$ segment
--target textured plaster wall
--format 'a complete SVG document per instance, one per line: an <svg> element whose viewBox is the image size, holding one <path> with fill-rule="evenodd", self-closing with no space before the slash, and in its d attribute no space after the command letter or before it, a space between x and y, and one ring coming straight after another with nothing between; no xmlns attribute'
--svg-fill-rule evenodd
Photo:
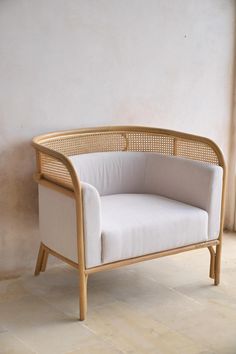
<svg viewBox="0 0 236 354"><path fill-rule="evenodd" d="M226 0L82 0L1 0L0 5L0 218L0 274L4 274L29 268L34 262L39 242L37 212L37 188L32 179L34 167L34 155L30 145L31 137L46 132L61 129L112 124L138 124L169 128L208 136L219 144L227 156L231 109L234 26L234 1Z"/></svg>

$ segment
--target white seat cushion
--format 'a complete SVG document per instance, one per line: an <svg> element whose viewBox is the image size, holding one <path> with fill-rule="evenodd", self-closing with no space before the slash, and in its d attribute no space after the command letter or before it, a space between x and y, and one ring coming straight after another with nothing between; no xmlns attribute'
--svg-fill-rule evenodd
<svg viewBox="0 0 236 354"><path fill-rule="evenodd" d="M208 237L208 213L202 209L157 195L145 194L118 194L101 197L102 229L102 262L107 263L148 254L201 242L207 241Z"/></svg>

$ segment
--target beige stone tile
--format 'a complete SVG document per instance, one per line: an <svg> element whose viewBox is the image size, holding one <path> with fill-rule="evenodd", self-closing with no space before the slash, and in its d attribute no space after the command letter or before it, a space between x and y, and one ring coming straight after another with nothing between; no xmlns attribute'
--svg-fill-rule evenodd
<svg viewBox="0 0 236 354"><path fill-rule="evenodd" d="M156 349L157 350L162 354L198 354L203 350L202 346L196 343L195 343L188 338L176 332L170 331L166 333L161 335L158 339L157 348L153 351L150 353L154 354Z"/></svg>
<svg viewBox="0 0 236 354"><path fill-rule="evenodd" d="M226 304L215 301L197 301L189 296L182 295L177 292L173 291L173 297L164 297L162 293L162 299L163 303L156 302L154 297L150 295L146 308L140 300L132 304L129 300L129 306L138 307L143 313L148 314L154 319L158 320L165 324L170 329L180 332L185 336L193 340L193 342L202 344L202 346L217 353L220 347L219 353L224 354L229 353L236 354L236 311L230 306L226 306ZM213 340L212 333L217 333L216 339Z"/></svg>
<svg viewBox="0 0 236 354"><path fill-rule="evenodd" d="M96 274L92 276L94 277L90 280L93 285L93 291L97 293L101 291L105 293L115 299L119 301L125 301L127 298L132 299L139 298L141 299L152 294L156 296L158 294L163 293L164 287L160 284L154 279L148 278L148 273L145 274L136 270L135 266L132 267L134 268L124 269L123 273L117 273L117 270L107 272L106 277L97 281L96 276L98 275Z"/></svg>
<svg viewBox="0 0 236 354"><path fill-rule="evenodd" d="M150 291L149 294L141 295L138 293L136 297L131 297L127 296L124 301L128 306L134 310L138 308L144 315L149 316L156 321L160 321L169 327L177 331L180 323L185 323L188 318L194 317L195 312L204 311L206 306L192 298L180 293L174 289L169 288L160 286L158 290L154 292Z"/></svg>
<svg viewBox="0 0 236 354"><path fill-rule="evenodd" d="M194 341L197 341L213 351L220 354L236 354L236 312L226 307L216 304L207 307L206 311L196 312L192 318L188 318L188 320L184 323L181 322L179 325L179 331L186 336Z"/></svg>
<svg viewBox="0 0 236 354"><path fill-rule="evenodd" d="M87 321L85 321L85 325L94 332L97 336L106 340L120 350L129 353L163 353L174 354L178 353L183 354L196 354L203 348L195 343L190 339L176 332L171 330L160 322L153 320L150 316L146 316L137 309L133 309L123 302L117 302L102 308L96 309L89 317Z"/></svg>
<svg viewBox="0 0 236 354"><path fill-rule="evenodd" d="M0 334L6 332L7 332L7 330L5 326L4 325L0 325Z"/></svg>
<svg viewBox="0 0 236 354"><path fill-rule="evenodd" d="M29 295L29 293L25 288L24 286L21 278L17 278L19 279L5 280L0 281L0 303L4 303L3 302L16 300L28 295Z"/></svg>
<svg viewBox="0 0 236 354"><path fill-rule="evenodd" d="M210 350L204 350L198 353L199 354L217 354L217 353Z"/></svg>
<svg viewBox="0 0 236 354"><path fill-rule="evenodd" d="M59 288L57 292L42 296L42 297L47 303L51 305L55 308L63 312L67 315L71 317L75 317L79 318L79 291L78 289L70 291L68 289L64 291ZM108 304L116 301L116 299L108 294L104 291L98 290L100 291L95 291L88 286L88 315L98 307L107 306Z"/></svg>
<svg viewBox="0 0 236 354"><path fill-rule="evenodd" d="M214 282L208 277L209 269L209 260L210 262L209 252L206 248L201 250L193 251L180 254L174 256L166 257L148 262L144 262L139 264L135 266L138 272L143 275L144 278L152 279L161 284L168 287L174 287L191 283L200 283L204 282L210 285Z"/></svg>
<svg viewBox="0 0 236 354"><path fill-rule="evenodd" d="M205 306L213 304L217 304L228 307L229 305L232 310L236 310L236 290L233 286L227 285L222 281L219 286L214 286L194 284L188 284L184 286L176 287L175 290L181 294L190 298L200 303Z"/></svg>
<svg viewBox="0 0 236 354"><path fill-rule="evenodd" d="M33 351L41 354L84 354L102 353L151 354L236 354L236 257L236 237L226 235L222 261L222 278L221 285L217 287L212 286L212 280L208 279L209 263L209 250L200 250L130 266L111 271L94 274L89 277L88 288L89 300L88 319L83 322L76 321L79 315L78 288L78 273L72 268L63 265L49 268L45 273L35 278L30 272L21 278L0 282L0 338L8 343L17 343L20 353L23 344L25 354ZM15 346L5 353L14 353ZM4 347L0 340L0 349Z"/></svg>
<svg viewBox="0 0 236 354"><path fill-rule="evenodd" d="M117 302L102 308L96 309L88 318L85 322L85 325L93 331L98 336L102 338L121 350L127 352L131 353L135 352L140 353L144 353L152 350L155 346L155 340L157 340L158 335L164 331L168 331L168 328L157 323L151 325L151 319L148 326L144 319L135 312L129 309L124 303Z"/></svg>
<svg viewBox="0 0 236 354"><path fill-rule="evenodd" d="M94 339L96 340L90 341L88 342L90 343L85 343L79 347L79 348L74 351L66 353L67 354L124 354L124 352L116 348L110 344L98 338Z"/></svg>
<svg viewBox="0 0 236 354"><path fill-rule="evenodd" d="M29 348L22 342L19 339L7 332L3 333L0 333L0 354L32 354L37 352L33 351Z"/></svg>
<svg viewBox="0 0 236 354"><path fill-rule="evenodd" d="M43 273L40 273L40 275L35 277L33 274L29 274L27 277L23 277L22 280L24 287L27 291L29 293L39 296L47 295L57 291L58 293L61 289L65 290L66 289L70 290L73 289L77 289L78 285L78 279L77 272L73 268L69 268L63 265L62 266L58 266L50 268Z"/></svg>
<svg viewBox="0 0 236 354"><path fill-rule="evenodd" d="M86 328L74 317L66 316L35 296L28 296L10 303L0 304L0 322L4 324L9 330L12 333L29 346L33 350L40 354L65 353L65 352L75 350L83 341L87 341L94 337L94 334Z"/></svg>
<svg viewBox="0 0 236 354"><path fill-rule="evenodd" d="M40 297L55 308L68 315L74 317L74 316L79 317L79 294L78 273L72 268L64 268L56 267L55 269L51 269L37 277L31 276L23 280L25 288L32 294ZM107 292L102 290L102 287L96 288L97 282L95 276L90 276L88 282L88 305L89 309L104 305L116 301L116 298Z"/></svg>

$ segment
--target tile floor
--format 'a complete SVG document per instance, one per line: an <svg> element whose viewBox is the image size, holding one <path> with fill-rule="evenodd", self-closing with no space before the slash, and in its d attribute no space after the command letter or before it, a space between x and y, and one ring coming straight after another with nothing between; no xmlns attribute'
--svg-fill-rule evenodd
<svg viewBox="0 0 236 354"><path fill-rule="evenodd" d="M75 270L64 265L51 267L38 277L32 276L32 272L17 279L0 281L0 353L37 354L116 354L120 353L147 354L236 354L236 235L226 234L224 238L221 285L216 288L208 277L209 255L207 249L164 258L90 276L88 284L89 306L88 319L83 322L77 321L78 311L78 303L77 274Z"/></svg>

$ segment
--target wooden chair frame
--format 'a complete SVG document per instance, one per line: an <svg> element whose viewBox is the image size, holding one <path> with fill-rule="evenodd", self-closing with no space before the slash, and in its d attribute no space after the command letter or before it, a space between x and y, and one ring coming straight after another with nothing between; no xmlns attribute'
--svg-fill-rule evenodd
<svg viewBox="0 0 236 354"><path fill-rule="evenodd" d="M78 263L66 258L62 255L49 248L45 244L41 243L39 250L35 271L35 275L45 271L49 254L57 257L78 270L79 279L80 320L85 320L87 309L87 283L88 275L100 271L112 269L139 262L192 250L207 247L210 253L210 278L214 279L214 284L218 285L220 281L220 271L224 214L226 179L226 168L223 155L219 147L212 141L204 137L169 130L138 126L113 126L109 127L90 128L57 132L42 135L33 139L32 144L36 152L37 170L33 178L38 183L75 199L76 209ZM137 151L156 152L167 155L178 156L221 166L223 170L223 182L221 208L220 232L217 240L203 242L169 250L105 264L86 269L85 262L83 227L83 197L79 178L68 156L101 151Z"/></svg>

